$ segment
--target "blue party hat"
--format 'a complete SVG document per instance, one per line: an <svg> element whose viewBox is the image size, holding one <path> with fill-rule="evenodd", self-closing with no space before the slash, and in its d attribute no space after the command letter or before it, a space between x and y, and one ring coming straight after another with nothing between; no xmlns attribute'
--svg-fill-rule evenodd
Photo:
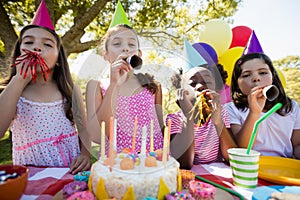
<svg viewBox="0 0 300 200"><path fill-rule="evenodd" d="M206 65L207 63L207 62L197 51L187 40L188 39L184 38L184 52L186 60L186 65L183 69L184 73L185 72L194 67L200 66L202 65Z"/></svg>
<svg viewBox="0 0 300 200"><path fill-rule="evenodd" d="M243 52L243 56L244 55L252 53L264 53L259 41L254 31L253 29L251 37L248 42L248 43Z"/></svg>
<svg viewBox="0 0 300 200"><path fill-rule="evenodd" d="M116 10L115 11L114 15L110 24L109 28L111 28L119 24L125 24L129 26L131 26L131 24L128 19L123 7L121 3L119 2L121 1L118 1Z"/></svg>

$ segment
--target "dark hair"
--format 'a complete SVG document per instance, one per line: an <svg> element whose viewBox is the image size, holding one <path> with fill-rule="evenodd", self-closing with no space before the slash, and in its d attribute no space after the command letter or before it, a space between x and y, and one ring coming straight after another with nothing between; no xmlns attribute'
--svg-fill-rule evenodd
<svg viewBox="0 0 300 200"><path fill-rule="evenodd" d="M216 66L219 72L222 79L224 85L226 82L227 77L228 79L228 74L226 70L225 71L223 65L219 64L216 65Z"/></svg>
<svg viewBox="0 0 300 200"><path fill-rule="evenodd" d="M145 87L154 94L158 91L158 86L155 82L154 79L155 78L147 73L143 74L143 73L136 74L136 75L139 82L143 87ZM103 37L102 44L103 44L103 48L107 51L108 50L107 47L108 41L111 35L115 32L121 28L125 28L130 30L137 36L137 34L134 29L130 26L126 24L119 24L109 29ZM138 47L140 50L140 46L139 42L138 37L137 37Z"/></svg>
<svg viewBox="0 0 300 200"><path fill-rule="evenodd" d="M44 27L42 27L35 25L30 25L26 26L21 30L19 39L16 41L15 45L14 50L11 57L11 63L13 64L18 56L22 55L21 54L20 45L21 47L22 38L23 34L28 30L34 28L41 28L48 31L49 32L54 36L57 42L57 48L59 49L59 53L57 61L55 66L53 70L53 74L52 78L57 84L58 88L62 95L66 100L64 105L65 109L66 116L73 124L74 122L72 108L72 94L74 85L69 68L67 57L66 55L60 38L55 31ZM13 76L16 75L16 67L11 67L10 73L6 79L2 82L0 84L2 89L4 89L6 85L10 82Z"/></svg>
<svg viewBox="0 0 300 200"><path fill-rule="evenodd" d="M292 110L292 102L290 98L286 95L285 91L278 75L275 68L272 63L271 59L266 55L262 53L251 53L253 54L248 54L244 55L236 61L233 71L232 75L231 86L231 97L233 102L236 106L239 109L244 110L249 107L247 96L243 94L239 87L238 83L238 79L240 76L242 72L241 66L246 62L250 60L257 59L261 59L264 63L268 65L272 75L273 79L272 84L276 86L279 90L279 94L277 98L273 101L268 101L267 99L264 109L268 110L274 106L275 104L279 102L283 104L283 107L277 111L278 114L283 115L284 115Z"/></svg>

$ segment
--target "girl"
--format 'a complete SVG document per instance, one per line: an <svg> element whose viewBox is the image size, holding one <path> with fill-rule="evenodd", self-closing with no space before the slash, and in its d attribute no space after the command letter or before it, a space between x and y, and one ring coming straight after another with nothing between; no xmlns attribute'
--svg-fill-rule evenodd
<svg viewBox="0 0 300 200"><path fill-rule="evenodd" d="M230 114L230 118L231 128L238 145L243 148L247 148L248 144L255 122L278 102L282 103L283 107L263 121L259 126L253 149L258 151L263 155L290 157L294 156L300 160L300 112L299 105L288 97L285 92L278 75L269 57L262 53L254 53L250 54L246 54L236 61L232 75L231 88L231 92L232 102L225 104ZM277 86L279 93L278 97L273 102L267 101L262 92L263 88L271 84Z"/></svg>
<svg viewBox="0 0 300 200"><path fill-rule="evenodd" d="M152 77L147 74L134 74L133 68L125 59L134 55L141 56L138 38L134 30L127 25L118 25L108 30L104 39L104 49L103 53L104 59L108 61L111 65L110 70L110 83L106 92L100 82L95 80L90 80L87 85L86 94L86 99L89 133L93 141L100 144L100 124L103 120L106 125L106 135L108 138L109 132L109 127L110 117L113 116L117 121L116 137L117 141L117 151L119 152L126 148L132 148L132 137L134 129L135 116L138 119L136 135L136 140L135 149L140 151L142 131L143 126L147 126L147 147L149 150L150 132L150 121L153 120L154 128L154 150L162 148L162 143L163 139L161 129L163 127L162 110L162 93L160 85L154 82Z"/></svg>
<svg viewBox="0 0 300 200"><path fill-rule="evenodd" d="M79 88L74 85L71 76L65 53L59 37L54 30L44 27L36 25L30 25L25 27L21 30L20 37L16 44L12 59L16 66L12 67L10 76L0 85L5 86L0 96L0 112L2 116L0 123L0 139L12 123L11 129L13 144L13 163L19 165L58 166L69 166L70 170L73 174L90 168L91 162L88 149L90 145L87 133L85 133L86 119L84 112L82 96ZM44 80L44 74L39 65L36 70L36 76L31 74L31 70L25 71L26 67L30 68L29 63L22 59L29 51L38 54L41 56L51 71ZM75 121L79 132L79 137L75 127ZM23 64L25 69L21 70Z"/></svg>
<svg viewBox="0 0 300 200"><path fill-rule="evenodd" d="M228 129L230 128L228 114L222 107L220 101L220 95L215 90L215 88L223 87L223 83L215 80L218 74L212 74L215 73L219 73L217 69L211 69L214 67L208 67L202 66L193 68L183 75L183 79L189 84L183 88L179 88L178 81L181 81L179 76L172 81L173 85L180 89L177 90L177 102L181 110L180 112L167 115L166 120L170 119L172 120L171 129L171 146L170 146L172 155L179 161L181 168L190 169L194 164L207 163L217 161L221 161L222 155L227 161L228 159L227 149L233 147L237 147ZM196 98L201 92L208 100L207 102L211 110L211 117L205 124L199 124L196 122L200 119L195 117L192 111ZM195 111L196 114L199 111Z"/></svg>

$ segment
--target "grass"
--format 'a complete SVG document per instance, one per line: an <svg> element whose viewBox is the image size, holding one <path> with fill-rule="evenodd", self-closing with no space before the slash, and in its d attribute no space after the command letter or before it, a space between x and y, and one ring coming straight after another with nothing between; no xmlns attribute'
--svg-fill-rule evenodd
<svg viewBox="0 0 300 200"><path fill-rule="evenodd" d="M4 137L0 139L0 164L12 164L12 143L11 138L9 132L10 131L7 131Z"/></svg>

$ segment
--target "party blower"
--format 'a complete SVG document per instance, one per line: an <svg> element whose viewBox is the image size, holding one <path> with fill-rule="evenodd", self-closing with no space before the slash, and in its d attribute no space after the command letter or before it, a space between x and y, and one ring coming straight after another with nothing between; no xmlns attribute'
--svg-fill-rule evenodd
<svg viewBox="0 0 300 200"><path fill-rule="evenodd" d="M143 61L139 56L135 55L132 56L125 59L125 61L129 63L132 67L133 68L138 69L142 66L143 62Z"/></svg>

